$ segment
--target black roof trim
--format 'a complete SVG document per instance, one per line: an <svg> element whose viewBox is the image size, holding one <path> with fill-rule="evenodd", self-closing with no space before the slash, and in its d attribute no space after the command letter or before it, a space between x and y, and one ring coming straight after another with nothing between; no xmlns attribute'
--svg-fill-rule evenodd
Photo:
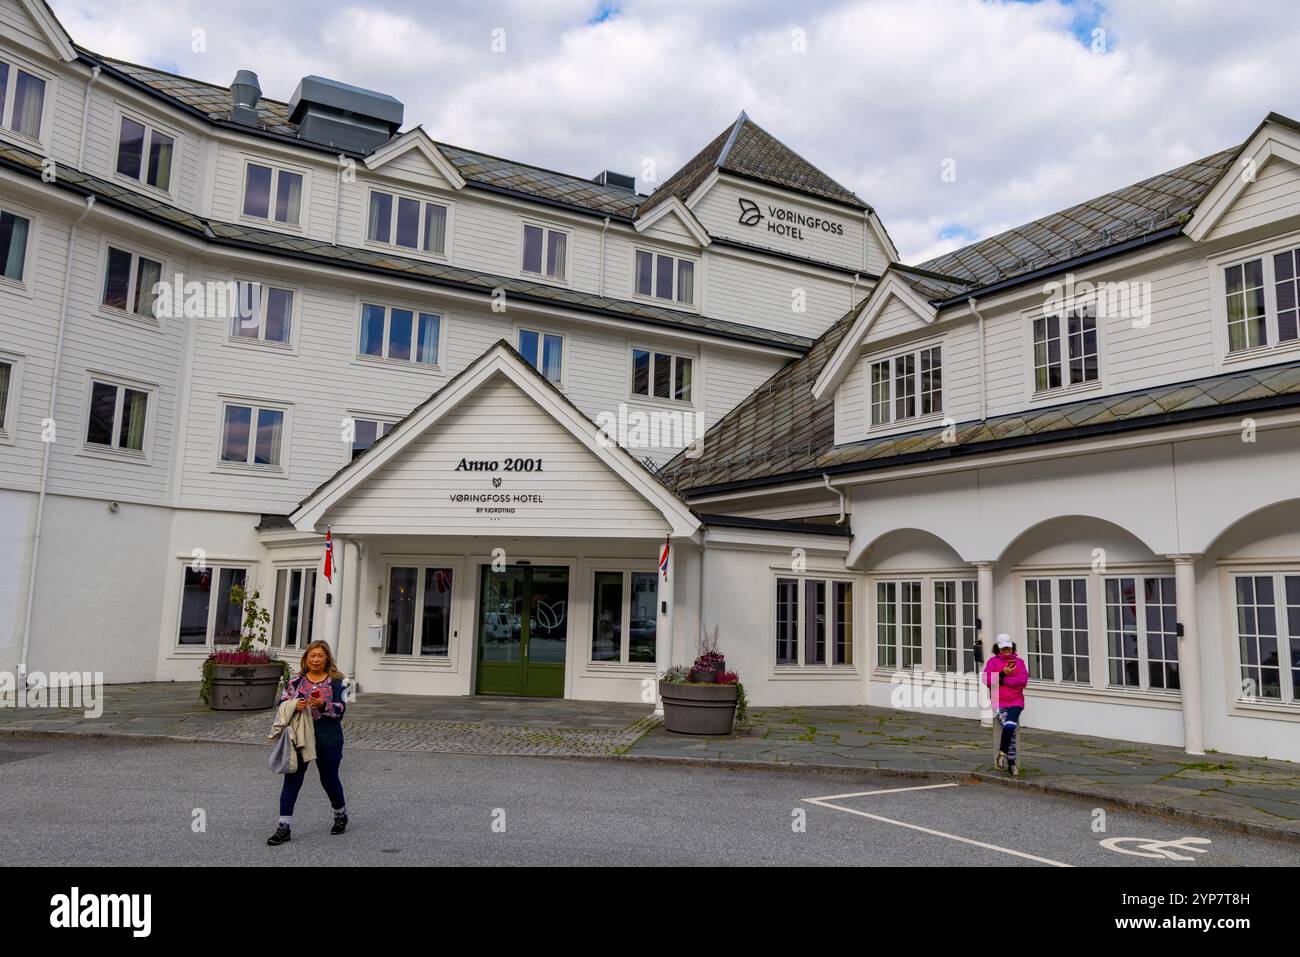
<svg viewBox="0 0 1300 957"><path fill-rule="evenodd" d="M286 530L293 531L294 527L288 515L280 515L261 513L259 524L255 527L255 531L279 531Z"/></svg>
<svg viewBox="0 0 1300 957"><path fill-rule="evenodd" d="M737 528L781 532L803 533L835 537L852 538L852 531L848 524L840 525L832 525L792 520L777 520L715 514L696 513L698 518L707 526Z"/></svg>
<svg viewBox="0 0 1300 957"><path fill-rule="evenodd" d="M1199 407L1136 419L1111 421L1056 431L1011 437L967 446L956 446L859 462L848 463L685 489L679 493L686 500L724 493L819 479L823 476L862 473L917 464L979 456L990 453L1164 427L1300 406L1300 392L1217 406Z"/></svg>

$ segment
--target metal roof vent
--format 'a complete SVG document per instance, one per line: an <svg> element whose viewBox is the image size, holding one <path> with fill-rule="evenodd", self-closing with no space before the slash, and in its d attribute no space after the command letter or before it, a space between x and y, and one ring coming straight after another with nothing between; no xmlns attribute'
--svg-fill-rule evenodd
<svg viewBox="0 0 1300 957"><path fill-rule="evenodd" d="M593 182L603 185L635 191L636 181L634 176L612 172L605 169L592 178Z"/></svg>
<svg viewBox="0 0 1300 957"><path fill-rule="evenodd" d="M302 79L289 103L292 121L298 124L300 135L303 139L366 155L390 139L402 125L404 108L401 102L390 96L317 76L307 76Z"/></svg>
<svg viewBox="0 0 1300 957"><path fill-rule="evenodd" d="M257 74L248 70L239 70L231 84L232 102L231 121L252 127L257 125L257 113L256 108L261 96L261 90Z"/></svg>

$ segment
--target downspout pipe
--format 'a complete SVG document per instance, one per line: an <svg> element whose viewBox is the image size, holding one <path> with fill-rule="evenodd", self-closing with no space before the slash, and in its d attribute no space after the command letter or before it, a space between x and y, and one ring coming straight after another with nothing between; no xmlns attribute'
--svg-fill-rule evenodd
<svg viewBox="0 0 1300 957"><path fill-rule="evenodd" d="M856 290L860 281L860 273L855 272L853 275L853 282L851 286L849 309L851 310L856 307L857 302L856 297Z"/></svg>
<svg viewBox="0 0 1300 957"><path fill-rule="evenodd" d="M37 573L45 504L47 496L52 441L43 441L42 464L35 525L31 549L27 591L19 666L21 673L26 674L30 648L31 626L37 591ZM55 352L53 362L46 422L54 422L69 306L69 287L77 229L93 209L96 201L94 195L86 195L85 207L70 227L65 257L65 266Z"/></svg>
<svg viewBox="0 0 1300 957"><path fill-rule="evenodd" d="M600 258L598 276L598 295L605 296L606 236L606 232L610 225L611 221L610 216L604 216L600 237Z"/></svg>
<svg viewBox="0 0 1300 957"><path fill-rule="evenodd" d="M979 382L980 416L981 422L987 418L987 400L985 350L985 321L983 316L978 310L977 300L973 297L969 297L966 302L970 313L977 319Z"/></svg>
<svg viewBox="0 0 1300 957"><path fill-rule="evenodd" d="M824 473L822 476L825 488L829 491L837 495L839 500L839 516L835 525L842 525L846 517L846 509L845 505L846 501L844 492L832 485L828 474Z"/></svg>
<svg viewBox="0 0 1300 957"><path fill-rule="evenodd" d="M84 159L90 109L91 91L103 70L97 63L91 69L89 78L86 85L83 106L83 117L78 148L78 169L84 171Z"/></svg>

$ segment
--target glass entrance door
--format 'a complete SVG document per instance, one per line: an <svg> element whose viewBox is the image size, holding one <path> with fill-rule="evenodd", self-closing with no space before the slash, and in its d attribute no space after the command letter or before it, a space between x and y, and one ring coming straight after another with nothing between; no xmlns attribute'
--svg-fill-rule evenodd
<svg viewBox="0 0 1300 957"><path fill-rule="evenodd" d="M562 697L564 692L564 667L567 645L569 572L566 567L515 565L498 572L485 565L482 569L479 607L477 693L539 697Z"/></svg>

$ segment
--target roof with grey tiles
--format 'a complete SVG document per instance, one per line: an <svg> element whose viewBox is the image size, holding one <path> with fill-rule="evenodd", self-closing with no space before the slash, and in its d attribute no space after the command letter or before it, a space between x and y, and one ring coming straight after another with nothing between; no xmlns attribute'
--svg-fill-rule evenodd
<svg viewBox="0 0 1300 957"><path fill-rule="evenodd" d="M759 126L742 111L736 120L655 190L639 209L641 215L672 195L684 201L717 169L784 188L812 195L863 210L870 208L851 191L832 179Z"/></svg>
<svg viewBox="0 0 1300 957"><path fill-rule="evenodd" d="M773 388L767 401L746 402L705 436L705 458L695 463L680 456L665 466L662 474L683 495L709 487L777 476L814 476L828 472L853 472L972 455L1028 445L1167 425L1186 420L1237 415L1246 409L1300 406L1300 360L1296 361L1114 395L1098 396L1046 408L1038 408L956 426L955 437L945 438L942 424L908 433L834 446L832 402L813 403L810 393L802 395ZM820 343L804 358L791 363L777 376L807 382L814 357L824 354ZM777 420L792 432L763 430L761 423ZM779 455L770 454L771 443L781 446ZM713 458L708 451L721 450L724 454Z"/></svg>
<svg viewBox="0 0 1300 957"><path fill-rule="evenodd" d="M286 256L490 295L496 288L522 300L608 316L645 324L684 329L714 336L800 352L812 345L809 338L651 304L599 296L565 287L492 274L371 250L337 245L304 236L244 225L201 219L137 191L66 166L60 166L55 186L78 192L211 242ZM42 170L42 157L19 147L0 143L0 164L39 178Z"/></svg>
<svg viewBox="0 0 1300 957"><path fill-rule="evenodd" d="M632 190L597 183L585 178L497 157L445 143L437 143L439 148L467 182L490 189L546 200L593 212L630 220L643 197ZM205 116L212 122L229 122L232 95L228 88L82 50L88 56L157 93ZM259 125L268 132L297 138L298 126L290 120L290 110L286 103L262 97L257 106Z"/></svg>

